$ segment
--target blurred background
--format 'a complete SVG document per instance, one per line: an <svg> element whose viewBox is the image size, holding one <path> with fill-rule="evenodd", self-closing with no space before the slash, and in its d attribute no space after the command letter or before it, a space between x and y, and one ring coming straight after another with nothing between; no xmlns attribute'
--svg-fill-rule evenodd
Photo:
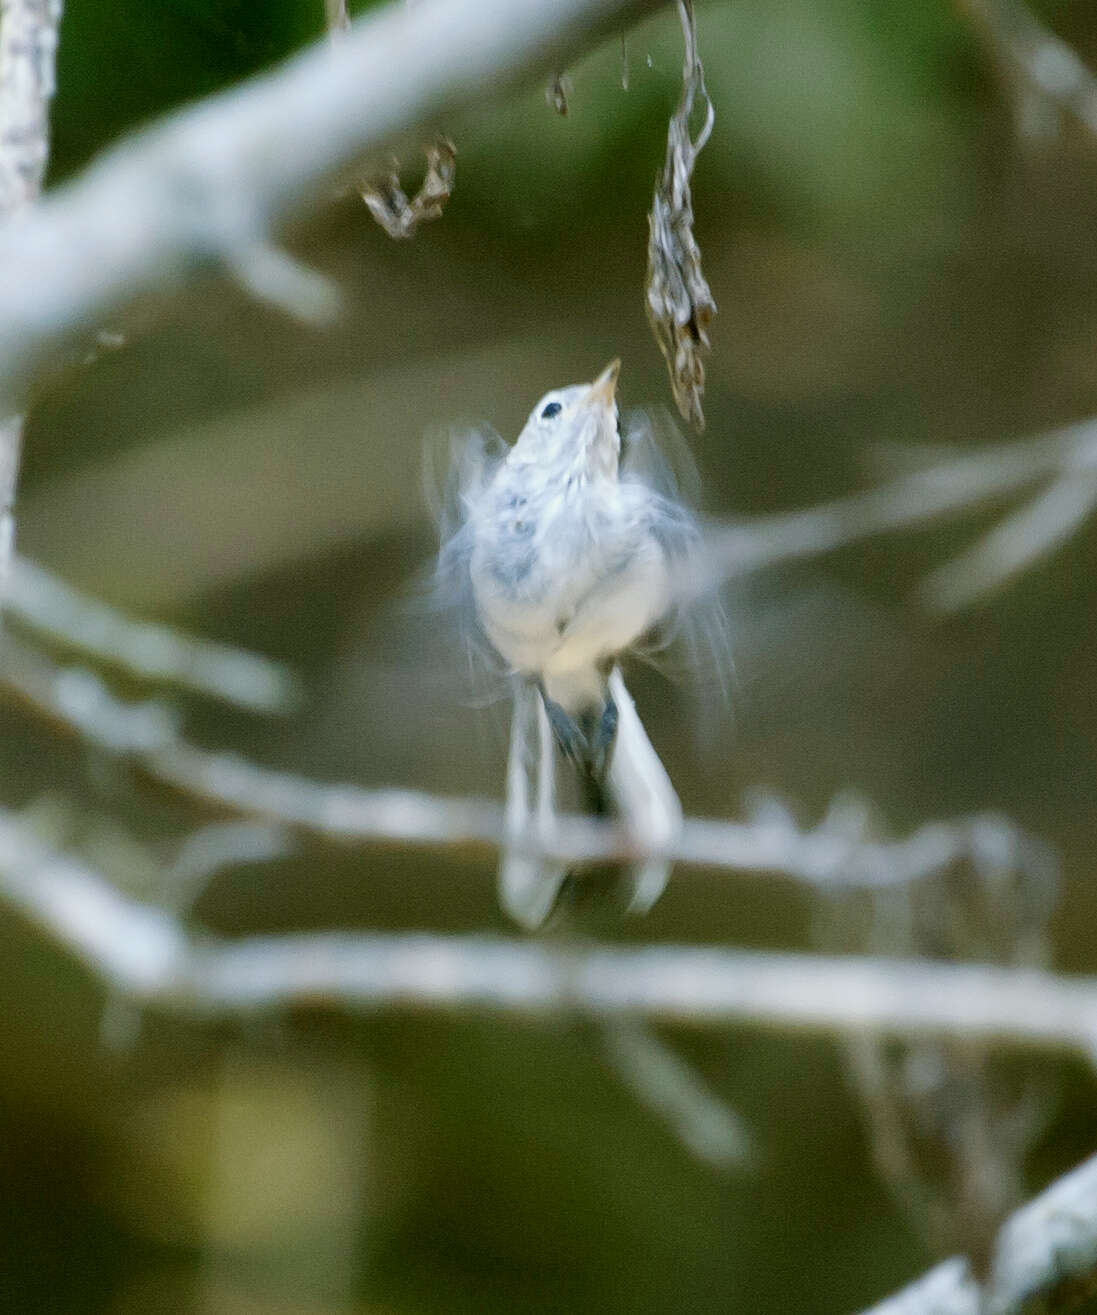
<svg viewBox="0 0 1097 1315"><path fill-rule="evenodd" d="M15 918L0 923L0 1304L14 1312L177 1312L230 1315L531 1311L849 1312L883 1296L936 1258L874 1173L866 1130L835 1045L744 1030L661 1033L752 1128L753 1165L722 1174L699 1162L623 1087L588 1028L474 1018L353 1018L321 1008L237 1029L142 1018L119 1040L98 987ZM288 236L292 250L337 281L347 305L334 329L303 329L213 277L170 298L144 300L109 326L125 343L41 382L27 421L18 528L20 550L110 603L284 660L302 676L306 698L294 716L268 719L181 699L190 738L322 779L500 796L507 710L474 706L454 676L453 648L413 603L435 543L421 488L423 436L462 422L488 423L511 439L538 396L623 357L622 405L671 406L666 373L643 316L646 215L680 85L681 35L670 7L628 35L626 90L618 39L570 68L569 114L558 116L539 85L444 125L458 146L457 186L443 219L402 244L385 237L355 195L334 195ZM1066 117L1019 136L1013 88L964 14L944 0L739 0L697 5L700 45L717 124L693 179L697 235L716 302L702 437L690 436L708 516L727 517L806 506L870 484L931 444L967 449L1097 414L1097 137ZM921 576L994 522L990 513L865 543L728 589L736 674L727 713L642 666L632 680L645 722L691 815L740 818L751 790L776 790L810 824L846 788L868 794L889 832L979 809L999 809L1058 848L1064 875L1048 953L1058 968L1096 972L1092 839L1097 822L1097 527L1091 523L1007 590L943 622L910 599ZM51 178L57 184L133 126L272 64L322 33L321 0L67 1L61 36ZM194 923L225 936L315 928L504 932L490 856L315 845L287 860L224 871L197 899ZM203 815L7 701L0 751L1 800L123 881L169 854ZM682 868L651 915L612 933L620 938L808 949L817 911L790 883ZM1046 1112L1026 1162L1031 1192L1097 1146L1092 1074L1048 1057ZM1097 67L1097 11L1075 0L1041 6L1040 17Z"/></svg>

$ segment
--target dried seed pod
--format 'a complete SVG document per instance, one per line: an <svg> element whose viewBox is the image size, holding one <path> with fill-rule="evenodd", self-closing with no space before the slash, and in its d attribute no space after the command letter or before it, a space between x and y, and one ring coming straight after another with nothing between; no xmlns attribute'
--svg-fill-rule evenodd
<svg viewBox="0 0 1097 1315"><path fill-rule="evenodd" d="M383 177L371 179L360 186L361 195L372 216L391 238L404 239L412 237L420 223L440 218L454 185L456 150L452 142L444 137L438 137L425 151L427 158L427 172L418 190L410 200L401 187L395 163L392 171Z"/></svg>
<svg viewBox="0 0 1097 1315"><path fill-rule="evenodd" d="M646 308L654 336L668 364L672 388L680 413L699 431L703 430L704 354L709 351L708 327L717 308L701 269L701 253L693 233L693 215L690 181L696 159L709 137L714 118L697 49L696 27L691 0L678 0L685 42L682 96L669 123L666 162L658 180L649 217L649 235ZM690 120L697 102L704 106L704 120L695 138L690 135Z"/></svg>

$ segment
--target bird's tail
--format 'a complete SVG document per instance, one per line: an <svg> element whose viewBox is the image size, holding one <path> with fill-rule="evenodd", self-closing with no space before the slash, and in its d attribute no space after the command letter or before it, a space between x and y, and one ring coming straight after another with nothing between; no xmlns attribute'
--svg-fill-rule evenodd
<svg viewBox="0 0 1097 1315"><path fill-rule="evenodd" d="M506 826L515 843L504 847L499 872L499 900L508 914L529 930L542 926L563 901L561 892L583 886L585 873L531 851L530 840L550 845L557 812L572 808L617 819L627 841L641 851L652 851L652 856L616 866L614 879L615 903L626 912L646 913L661 895L670 873L671 862L661 855L673 844L681 829L682 809L667 773L646 734L618 666L612 669L607 691L617 710L616 735L602 772L592 773L560 754L543 700L535 685L523 681L516 689L507 773Z"/></svg>
<svg viewBox="0 0 1097 1315"><path fill-rule="evenodd" d="M524 844L504 844L499 869L499 899L505 911L516 921L531 930L541 926L550 914L567 875L567 866L530 851L529 840L550 840L556 809L556 752L543 701L535 684L519 679L515 688L506 782L505 826L509 837L523 837Z"/></svg>

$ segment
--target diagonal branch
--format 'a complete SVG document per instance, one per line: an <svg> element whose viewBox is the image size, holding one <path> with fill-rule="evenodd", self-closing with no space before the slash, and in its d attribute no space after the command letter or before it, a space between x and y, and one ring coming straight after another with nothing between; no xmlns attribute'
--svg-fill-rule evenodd
<svg viewBox="0 0 1097 1315"><path fill-rule="evenodd" d="M323 184L341 168L382 152L411 130L421 134L441 117L494 96L522 80L553 70L610 31L657 7L657 0L430 0L407 6L400 0L364 17L333 50L326 40L264 77L185 109L111 149L77 179L50 196L27 221L0 236L0 396L16 407L34 370L68 332L97 324L134 296L199 274L213 262L230 263L321 194Z"/></svg>
<svg viewBox="0 0 1097 1315"><path fill-rule="evenodd" d="M299 703L301 692L298 681L286 667L265 657L179 631L173 627L134 618L81 591L37 563L16 554L13 560L5 609L24 626L53 641L144 680L166 683L259 712L288 713Z"/></svg>
<svg viewBox="0 0 1097 1315"><path fill-rule="evenodd" d="M685 591L702 592L716 583L789 562L808 559L880 534L924 526L944 518L991 506L1051 479L1049 492L1037 495L1025 509L1005 521L970 552L940 570L923 586L923 601L941 611L960 605L994 588L1060 544L1092 510L1097 466L1097 423L1091 418L1033 437L989 446L900 476L874 488L803 509L714 526L707 537L706 578L683 581Z"/></svg>
<svg viewBox="0 0 1097 1315"><path fill-rule="evenodd" d="M1097 132L1097 79L1070 45L1039 20L1035 12L1020 0L955 0L958 8L984 40L1010 93L1016 126L1021 137L1045 137L1056 130L1060 114L1069 115L1091 132Z"/></svg>
<svg viewBox="0 0 1097 1315"><path fill-rule="evenodd" d="M953 1258L862 1315L1054 1315L1074 1309L1097 1291L1097 1155L1060 1178L1035 1199L1014 1213L1000 1229L990 1274L984 1288L975 1282L966 1260Z"/></svg>

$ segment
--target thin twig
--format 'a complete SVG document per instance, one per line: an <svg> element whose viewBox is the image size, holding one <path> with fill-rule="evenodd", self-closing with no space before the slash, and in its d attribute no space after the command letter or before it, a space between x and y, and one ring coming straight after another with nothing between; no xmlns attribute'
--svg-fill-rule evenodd
<svg viewBox="0 0 1097 1315"><path fill-rule="evenodd" d="M1097 504L1097 470L1071 471L996 525L972 547L929 574L918 590L925 606L940 613L953 613L995 590L1060 547L1091 516Z"/></svg>
<svg viewBox="0 0 1097 1315"><path fill-rule="evenodd" d="M983 38L1010 93L1016 128L1022 138L1038 138L1052 135L1062 114L1069 115L1091 132L1097 132L1097 79L1071 47L1046 26L1022 0L955 0L958 7Z"/></svg>
<svg viewBox="0 0 1097 1315"><path fill-rule="evenodd" d="M136 619L77 589L38 564L18 555L14 556L7 605L9 614L31 629L57 643L145 680L170 684L260 712L287 713L299 703L301 691L297 680L284 666L267 658L187 634L168 626Z"/></svg>
<svg viewBox="0 0 1097 1315"><path fill-rule="evenodd" d="M639 1103L663 1121L695 1159L719 1171L745 1167L754 1157L752 1138L742 1119L704 1083L700 1076L644 1024L637 1020L618 1020L604 1025L602 1032L606 1054L615 1071Z"/></svg>
<svg viewBox="0 0 1097 1315"><path fill-rule="evenodd" d="M334 36L340 36L350 31L351 23L346 0L325 0L325 10L327 26L330 34Z"/></svg>
<svg viewBox="0 0 1097 1315"><path fill-rule="evenodd" d="M813 557L882 533L917 527L1001 501L1050 477L1078 482L1079 494L1073 498L1036 498L1027 517L1006 523L1006 534L995 545L995 561L1002 560L997 572L989 572L982 553L954 563L949 581L949 599L960 593L967 598L1007 577L1061 540L1079 522L1078 497L1088 498L1097 464L1097 422L1089 419L1031 438L998 444L906 474L868 491L845 496L817 506L713 528L707 540L707 580L687 582L687 588L705 589L716 580L728 580L782 563Z"/></svg>

